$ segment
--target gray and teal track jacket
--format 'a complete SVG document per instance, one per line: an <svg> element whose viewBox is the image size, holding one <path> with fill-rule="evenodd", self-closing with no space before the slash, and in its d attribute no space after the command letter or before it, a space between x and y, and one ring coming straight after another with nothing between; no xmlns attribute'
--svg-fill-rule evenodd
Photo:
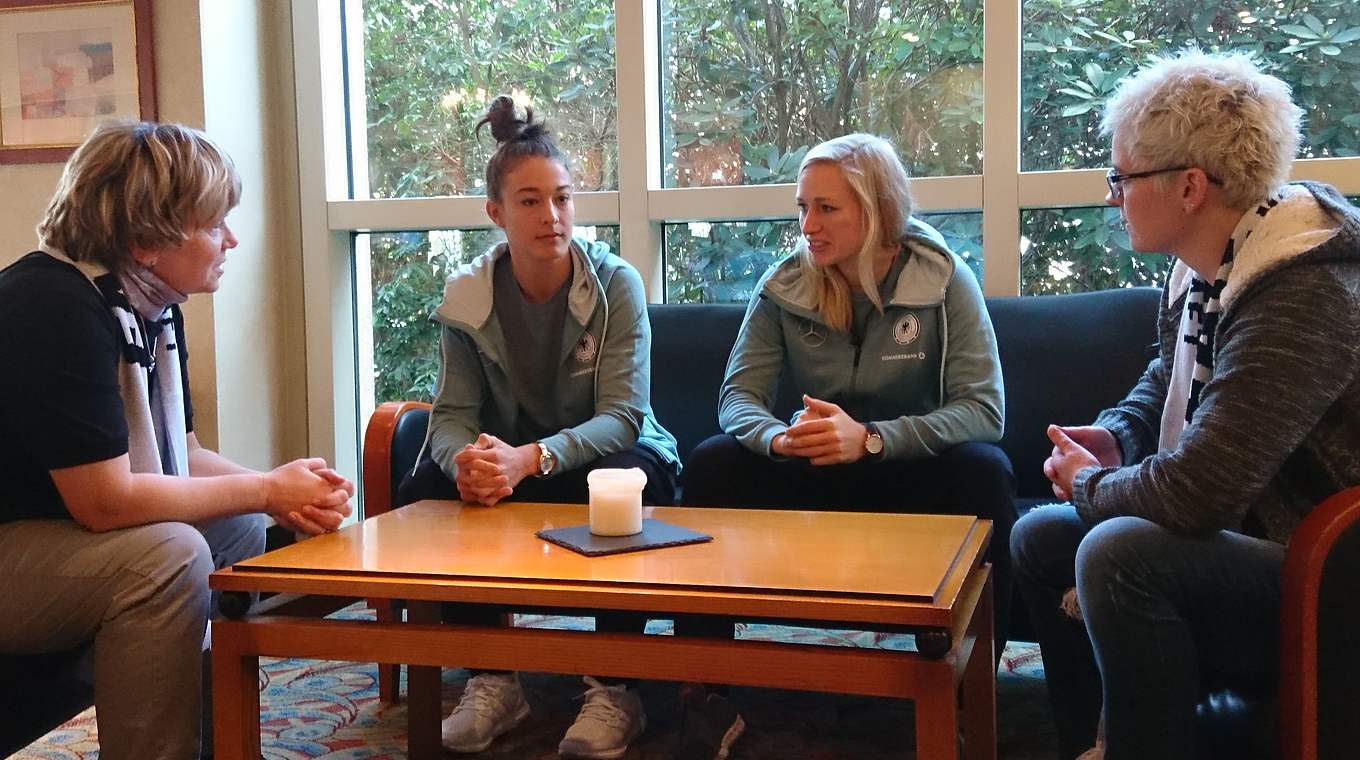
<svg viewBox="0 0 1360 760"><path fill-rule="evenodd" d="M1200 403L1173 450L1159 451L1159 431L1186 295L1171 286L1184 278L1169 277L1158 320L1160 351L1130 393L1116 406L1101 413L1094 423L1111 430L1121 448L1124 467L1085 467L1073 479L1072 496L1078 512L1090 524L1119 515L1141 516L1179 534L1201 535L1220 530L1237 530L1283 543L1303 517L1326 496L1360 483L1360 264L1360 212L1330 186L1302 182L1318 202L1318 219L1338 231L1324 242L1300 250L1287 239L1239 252L1221 298L1222 310L1213 339L1213 374L1201 392Z"/></svg>
<svg viewBox="0 0 1360 760"><path fill-rule="evenodd" d="M949 250L937 230L914 218L899 252L901 270L881 313L873 309L858 344L849 331L832 330L817 312L817 295L801 273L802 261L795 254L776 264L763 276L751 300L729 360L719 402L719 425L753 452L771 456L771 440L790 426L770 413L782 372L797 392L839 404L854 420L874 423L883 437L885 458L906 459L933 456L966 441L999 441L1003 431L1004 407L1002 377L995 337L979 286L969 268Z"/></svg>
<svg viewBox="0 0 1360 760"><path fill-rule="evenodd" d="M638 444L647 447L678 472L679 462L674 437L656 421L650 405L651 334L642 280L635 269L610 251L607 245L576 238L570 242L572 269L556 387L556 422L561 431L541 440L557 459L556 473L566 472ZM515 348L507 344L493 308L494 273L497 260L509 252L504 242L453 273L446 282L442 303L430 318L442 325L441 348L442 365L426 443L432 456L451 479L456 475L452 457L484 431L516 446L533 442L515 395L522 379L510 375L507 357Z"/></svg>

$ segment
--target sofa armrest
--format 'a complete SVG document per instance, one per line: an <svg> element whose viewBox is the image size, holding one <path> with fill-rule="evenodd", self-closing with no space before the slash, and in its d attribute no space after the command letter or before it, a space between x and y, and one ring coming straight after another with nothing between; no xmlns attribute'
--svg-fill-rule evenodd
<svg viewBox="0 0 1360 760"><path fill-rule="evenodd" d="M1349 575L1357 566L1357 549L1360 545L1360 487L1352 487L1325 500L1304 519L1291 535L1283 569L1281 595L1281 679L1280 693L1282 757L1288 760L1321 758L1320 747L1335 740L1320 736L1326 710L1345 709L1342 705L1320 703L1322 659L1328 648L1323 637L1338 624L1322 620L1323 614L1336 614L1336 606L1323 597L1335 596L1337 589L1324 594L1324 575L1330 570L1327 580L1354 588L1360 580ZM1331 678L1338 663L1328 661L1326 678Z"/></svg>
<svg viewBox="0 0 1360 760"><path fill-rule="evenodd" d="M403 416L411 412L431 410L431 404L417 401L397 401L382 403L371 416L364 437L362 474L364 498L364 518L390 512L395 484L394 479L400 476L394 472L392 457L394 435Z"/></svg>

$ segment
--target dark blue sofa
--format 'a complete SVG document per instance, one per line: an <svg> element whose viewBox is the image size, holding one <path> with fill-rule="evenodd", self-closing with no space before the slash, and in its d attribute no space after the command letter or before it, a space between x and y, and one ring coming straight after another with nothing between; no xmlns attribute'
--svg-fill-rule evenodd
<svg viewBox="0 0 1360 760"><path fill-rule="evenodd" d="M1040 469L1051 448L1044 431L1047 423L1087 424L1105 407L1119 400L1137 379L1154 353L1155 321L1159 292L1151 287L1062 296L988 298L987 304L997 335L1005 385L1006 423L1001 447L1011 459L1018 481L1018 499L1022 510L1039 501L1052 501L1052 492ZM700 441L719 432L715 406L729 351L739 328L744 309L741 305L650 306L653 333L652 370L652 404L659 421L677 437L682 460ZM784 417L796 407L798 389L780 387L777 410Z"/></svg>

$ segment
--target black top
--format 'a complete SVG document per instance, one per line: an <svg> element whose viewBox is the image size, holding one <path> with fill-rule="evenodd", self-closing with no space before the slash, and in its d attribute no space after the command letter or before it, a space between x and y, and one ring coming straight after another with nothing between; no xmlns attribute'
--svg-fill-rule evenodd
<svg viewBox="0 0 1360 760"><path fill-rule="evenodd" d="M117 379L122 343L117 323L97 290L79 270L45 254L33 252L0 271L0 386L0 466L4 472L0 492L0 523L33 517L66 518L70 516L47 471L101 461L128 453L128 432ZM177 320L185 404L186 430L192 430L192 410L187 379L187 351L184 344L182 322Z"/></svg>

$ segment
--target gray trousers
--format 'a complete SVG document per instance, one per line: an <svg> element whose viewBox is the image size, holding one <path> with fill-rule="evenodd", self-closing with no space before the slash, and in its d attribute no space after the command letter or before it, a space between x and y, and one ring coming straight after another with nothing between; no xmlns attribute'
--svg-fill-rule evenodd
<svg viewBox="0 0 1360 760"><path fill-rule="evenodd" d="M106 760L154 759L180 760L199 757L201 737L210 737L203 693L206 684L204 647L206 623L217 602L208 590L207 577L212 571L260 553L264 546L264 522L259 514L214 520L198 526L166 522L101 533L89 532L70 520L26 520L0 524L0 652L20 654L69 650L93 643L95 700L101 755Z"/></svg>

